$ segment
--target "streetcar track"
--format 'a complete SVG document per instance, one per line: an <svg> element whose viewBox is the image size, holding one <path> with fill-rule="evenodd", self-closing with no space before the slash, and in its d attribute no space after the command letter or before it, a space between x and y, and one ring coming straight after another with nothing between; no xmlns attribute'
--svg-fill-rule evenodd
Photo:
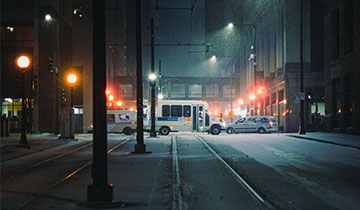
<svg viewBox="0 0 360 210"><path fill-rule="evenodd" d="M92 160L87 162L75 170L65 176L65 177L58 181L54 184L41 192L37 193L36 194L31 196L32 197L28 199L23 202L17 207L15 208L16 210L21 209L27 206L32 202L37 199L45 195L51 190L55 188L59 185L63 183L71 178L76 174L92 164ZM115 145L115 146L108 150L107 153L108 154L118 148L133 139L131 138L127 138L129 139L126 139L120 143Z"/></svg>
<svg viewBox="0 0 360 210"><path fill-rule="evenodd" d="M59 158L77 151L87 147L93 144L94 143L85 143L85 145L82 145L71 150L67 152L57 155L51 157L31 165L22 169L18 170L14 172L9 172L11 173L2 176L2 179L6 179L10 177L15 176L19 174L23 173L29 170L44 164L49 162L51 161Z"/></svg>
<svg viewBox="0 0 360 210"><path fill-rule="evenodd" d="M171 141L172 139L172 159L173 183L173 197L172 210L182 210L183 203L182 201L181 186L180 179L179 166L178 153L177 146L176 135L173 135Z"/></svg>
<svg viewBox="0 0 360 210"><path fill-rule="evenodd" d="M38 150L34 152L30 152L26 154L20 155L13 157L12 157L5 159L1 159L0 161L1 163L17 159L22 158L27 156L36 154L47 150L56 148L64 145L64 143L59 143L54 146L41 149ZM2 145L2 147L5 147L10 145ZM11 146L15 146L17 145L13 145ZM68 141L67 143L69 143Z"/></svg>
<svg viewBox="0 0 360 210"><path fill-rule="evenodd" d="M249 191L252 196L257 200L266 208L270 210L275 210L275 209L271 204L271 203L262 198L245 180L239 173L237 173L235 169L230 166L213 148L207 143L205 141L202 137L198 136L195 137L205 146L205 148L211 153L212 153L225 169L235 178L238 183L242 185L245 189Z"/></svg>

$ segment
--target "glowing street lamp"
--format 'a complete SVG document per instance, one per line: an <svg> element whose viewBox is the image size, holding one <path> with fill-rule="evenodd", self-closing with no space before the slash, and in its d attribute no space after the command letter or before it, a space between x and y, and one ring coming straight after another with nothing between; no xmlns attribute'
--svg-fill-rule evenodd
<svg viewBox="0 0 360 210"><path fill-rule="evenodd" d="M251 100L255 100L256 96L254 93L250 93L252 94L249 94L249 99Z"/></svg>
<svg viewBox="0 0 360 210"><path fill-rule="evenodd" d="M156 76L154 73L151 73L149 76L150 81L155 81L157 77Z"/></svg>
<svg viewBox="0 0 360 210"><path fill-rule="evenodd" d="M26 134L26 130L25 132L27 121L26 113L25 100L26 100L25 95L25 74L29 67L31 62L29 57L25 55L22 55L18 57L16 61L17 65L19 68L22 75L22 124L20 141L18 145L20 147L30 148L30 146L27 141Z"/></svg>
<svg viewBox="0 0 360 210"><path fill-rule="evenodd" d="M50 22L53 20L52 16L50 14L46 14L45 17L45 21Z"/></svg>
<svg viewBox="0 0 360 210"><path fill-rule="evenodd" d="M158 99L161 100L164 98L162 93L159 93L158 95Z"/></svg>
<svg viewBox="0 0 360 210"><path fill-rule="evenodd" d="M238 102L239 105L243 105L244 103L243 99L239 99Z"/></svg>
<svg viewBox="0 0 360 210"><path fill-rule="evenodd" d="M119 99L116 103L117 106L120 107L121 107L122 103Z"/></svg>
<svg viewBox="0 0 360 210"><path fill-rule="evenodd" d="M233 23L229 23L227 26L228 29L232 29L234 27Z"/></svg>

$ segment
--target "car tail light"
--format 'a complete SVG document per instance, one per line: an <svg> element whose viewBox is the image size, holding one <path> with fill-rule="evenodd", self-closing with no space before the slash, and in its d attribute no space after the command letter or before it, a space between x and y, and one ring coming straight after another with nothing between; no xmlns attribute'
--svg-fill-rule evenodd
<svg viewBox="0 0 360 210"><path fill-rule="evenodd" d="M272 127L273 126L273 122L271 120L269 123L269 127Z"/></svg>

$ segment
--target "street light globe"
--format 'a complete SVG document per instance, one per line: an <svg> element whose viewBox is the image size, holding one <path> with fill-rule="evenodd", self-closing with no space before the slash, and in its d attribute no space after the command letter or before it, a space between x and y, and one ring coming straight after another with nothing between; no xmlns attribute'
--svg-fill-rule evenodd
<svg viewBox="0 0 360 210"><path fill-rule="evenodd" d="M156 75L153 73L152 73L149 75L149 79L152 81L156 80Z"/></svg>
<svg viewBox="0 0 360 210"><path fill-rule="evenodd" d="M50 14L46 14L45 17L45 21L49 22L52 21L52 16Z"/></svg>
<svg viewBox="0 0 360 210"><path fill-rule="evenodd" d="M70 73L67 77L68 84L69 83L71 84L69 85L74 85L77 81L77 77L74 73Z"/></svg>
<svg viewBox="0 0 360 210"><path fill-rule="evenodd" d="M158 99L161 100L165 97L162 96L164 95L160 93L158 95Z"/></svg>
<svg viewBox="0 0 360 210"><path fill-rule="evenodd" d="M239 99L238 102L239 105L243 105L244 102L243 99Z"/></svg>
<svg viewBox="0 0 360 210"><path fill-rule="evenodd" d="M18 56L17 63L18 67L22 69L29 67L30 63L30 61L29 57L28 57L24 55L23 55L19 57Z"/></svg>
<svg viewBox="0 0 360 210"><path fill-rule="evenodd" d="M117 101L116 104L116 105L120 107L122 104L122 102L121 101Z"/></svg>
<svg viewBox="0 0 360 210"><path fill-rule="evenodd" d="M228 29L232 29L234 25L231 23L229 23L227 27Z"/></svg>
<svg viewBox="0 0 360 210"><path fill-rule="evenodd" d="M255 100L256 96L254 93L251 93L249 96L250 101L251 100Z"/></svg>
<svg viewBox="0 0 360 210"><path fill-rule="evenodd" d="M113 101L114 100L114 96L113 95L109 95L108 99L110 100L108 101Z"/></svg>

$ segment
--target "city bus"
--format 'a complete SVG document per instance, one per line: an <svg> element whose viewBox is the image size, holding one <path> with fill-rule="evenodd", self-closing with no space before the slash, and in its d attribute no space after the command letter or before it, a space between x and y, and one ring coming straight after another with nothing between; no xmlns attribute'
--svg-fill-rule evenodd
<svg viewBox="0 0 360 210"><path fill-rule="evenodd" d="M162 135L167 135L171 132L185 131L202 132L207 132L216 135L220 134L222 130L225 130L225 120L211 116L208 110L208 105L206 102L199 100L157 100L155 108L155 130ZM144 127L148 132L151 128L151 113L150 104L148 104L144 121Z"/></svg>

